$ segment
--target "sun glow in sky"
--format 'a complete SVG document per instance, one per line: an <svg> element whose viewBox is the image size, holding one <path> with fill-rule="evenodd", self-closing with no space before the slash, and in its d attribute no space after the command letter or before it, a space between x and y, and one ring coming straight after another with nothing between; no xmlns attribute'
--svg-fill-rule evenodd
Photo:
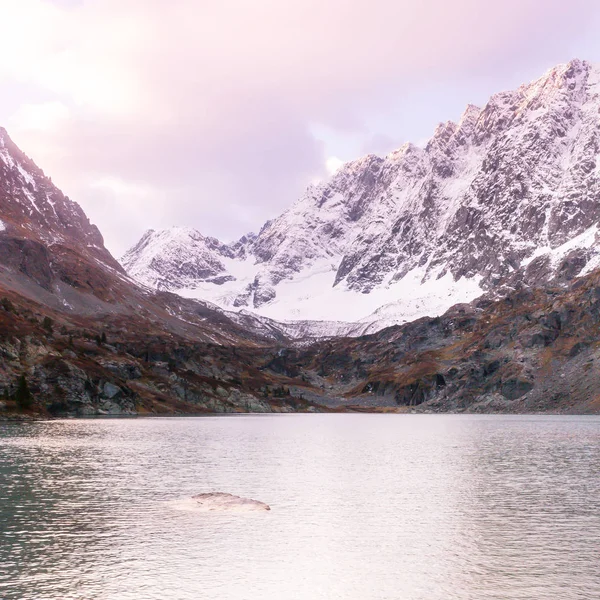
<svg viewBox="0 0 600 600"><path fill-rule="evenodd" d="M345 162L369 153L385 154L406 141L424 142L440 120L458 119L467 102L483 104L493 92L513 88L574 57L600 61L600 44L597 40L600 5L587 0L508 0L494 3L475 0L330 0L247 1L161 0L0 0L0 75L3 93L0 99L0 124L69 196L77 200L105 234L108 247L118 256L148 229L191 224L203 232L228 240L254 229L290 205L308 183L328 177Z"/></svg>
<svg viewBox="0 0 600 600"><path fill-rule="evenodd" d="M344 161L334 156L330 156L326 161L326 169L329 174L333 174L338 171L340 167L344 164Z"/></svg>

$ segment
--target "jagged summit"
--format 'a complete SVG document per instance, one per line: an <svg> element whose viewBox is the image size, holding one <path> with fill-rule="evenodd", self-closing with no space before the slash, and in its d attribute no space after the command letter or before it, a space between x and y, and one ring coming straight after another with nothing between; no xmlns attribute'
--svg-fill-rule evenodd
<svg viewBox="0 0 600 600"><path fill-rule="evenodd" d="M131 249L124 264L130 273L144 281L172 282L169 289L210 299L225 306L248 307L275 318L360 319L379 308L377 319L386 314L383 324L439 313L458 301L466 301L498 286L566 281L600 264L596 241L597 224L600 220L600 133L597 122L600 109L600 68L585 61L575 60L547 71L542 77L515 90L495 93L482 108L469 104L458 121L440 124L424 148L408 144L382 158L371 154L344 165L327 181L311 186L285 213L265 224L255 239L243 246L243 259L224 255L219 243L206 250L219 269L203 278L186 277L175 263L150 262L144 250ZM195 244L178 247L184 264L197 253ZM208 282L218 273L220 286Z"/></svg>
<svg viewBox="0 0 600 600"><path fill-rule="evenodd" d="M233 259L236 253L230 246L221 243L214 238L204 236L195 229L187 227L175 227L160 231L148 230L136 245L125 254L121 260L123 265L131 275L145 284L160 290L168 290L194 286L197 281L208 281L212 283L221 283L233 278L227 274L223 260L226 258Z"/></svg>

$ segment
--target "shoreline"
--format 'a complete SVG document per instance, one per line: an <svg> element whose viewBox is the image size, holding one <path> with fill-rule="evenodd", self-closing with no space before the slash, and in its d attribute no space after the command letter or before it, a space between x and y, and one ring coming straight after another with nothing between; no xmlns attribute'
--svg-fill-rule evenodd
<svg viewBox="0 0 600 600"><path fill-rule="evenodd" d="M26 423L60 421L121 420L168 418L208 418L221 417L226 418L246 416L279 416L302 415L370 415L393 416L526 416L541 416L572 417L576 416L599 417L600 413L592 412L518 412L424 412L355 410L356 411L329 411L317 413L313 412L274 413L256 412L224 413L215 412L211 413L155 414L105 415L66 416L19 415L0 415L0 424L7 423Z"/></svg>

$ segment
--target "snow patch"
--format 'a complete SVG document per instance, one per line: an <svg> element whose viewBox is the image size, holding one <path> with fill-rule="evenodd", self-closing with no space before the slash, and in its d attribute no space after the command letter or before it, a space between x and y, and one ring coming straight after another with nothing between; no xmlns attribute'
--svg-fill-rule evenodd
<svg viewBox="0 0 600 600"><path fill-rule="evenodd" d="M10 153L6 147L3 142L3 144L0 148L0 158L5 164L7 166L12 169L15 165L15 162Z"/></svg>
<svg viewBox="0 0 600 600"><path fill-rule="evenodd" d="M588 249L597 244L598 238L598 225L596 224L586 230L579 235L559 246L553 249L546 246L537 248L530 256L522 261L520 266L526 267L537 258L543 256L547 256L550 260L550 264L555 269L565 257L574 250L581 249ZM590 263L583 269L587 273L594 269L588 269Z"/></svg>
<svg viewBox="0 0 600 600"><path fill-rule="evenodd" d="M333 287L336 269L329 261L319 261L293 279L281 281L277 287L277 296L273 301L257 308L244 311L293 326L295 322L314 322L315 328L322 336L333 335L340 331L348 335L358 335L392 325L399 324L426 316L432 317L439 316L455 304L469 302L482 295L483 291L480 285L481 277L462 278L456 282L449 272L438 279L435 272L425 279L426 267L415 268L399 281L376 287L368 294L350 289L343 283ZM208 300L235 312L232 302L239 291L240 281L218 286L206 283L194 289L178 290L178 294L188 298ZM245 276L247 281L253 280L252 271ZM218 287L230 287L221 292Z"/></svg>
<svg viewBox="0 0 600 600"><path fill-rule="evenodd" d="M31 174L24 169L20 163L16 163L17 170L18 170L21 176L26 183L27 184L32 186L35 191L36 188L36 184L35 180Z"/></svg>

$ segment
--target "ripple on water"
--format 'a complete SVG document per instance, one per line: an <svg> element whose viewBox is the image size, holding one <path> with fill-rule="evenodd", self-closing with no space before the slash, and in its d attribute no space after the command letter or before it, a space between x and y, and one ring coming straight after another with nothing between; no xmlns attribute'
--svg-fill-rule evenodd
<svg viewBox="0 0 600 600"><path fill-rule="evenodd" d="M600 476L600 421L599 417L384 415L268 415L213 418L59 421L44 423L0 424L0 597L4 600L229 600L252 599L553 600L600 598ZM225 490L244 497L266 499L274 510L249 517L227 511L205 515L190 509L191 497L204 490Z"/></svg>

